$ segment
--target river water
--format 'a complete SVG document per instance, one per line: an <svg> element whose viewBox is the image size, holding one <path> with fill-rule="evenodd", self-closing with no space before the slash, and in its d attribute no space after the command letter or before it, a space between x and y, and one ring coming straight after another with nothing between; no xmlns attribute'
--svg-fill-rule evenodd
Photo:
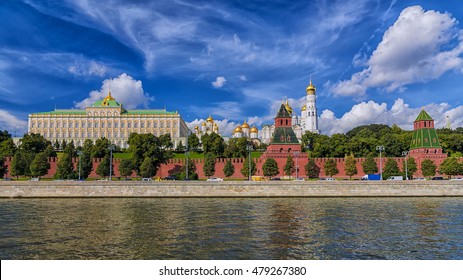
<svg viewBox="0 0 463 280"><path fill-rule="evenodd" d="M463 198L229 198L178 198L174 199L148 198L86 198L80 199L0 199L0 259L323 259L463 259Z"/></svg>

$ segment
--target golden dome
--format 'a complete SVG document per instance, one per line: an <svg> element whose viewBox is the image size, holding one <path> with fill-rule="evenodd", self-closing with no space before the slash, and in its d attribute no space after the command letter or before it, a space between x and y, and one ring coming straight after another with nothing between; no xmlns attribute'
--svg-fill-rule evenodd
<svg viewBox="0 0 463 280"><path fill-rule="evenodd" d="M210 116L205 120L208 122L213 122L213 118Z"/></svg>
<svg viewBox="0 0 463 280"><path fill-rule="evenodd" d="M316 89L312 83L311 79L310 81L310 84L309 85L306 89L306 91L307 95L312 94L310 95L315 95Z"/></svg>
<svg viewBox="0 0 463 280"><path fill-rule="evenodd" d="M203 127L207 125L206 124L204 121L202 124Z"/></svg>
<svg viewBox="0 0 463 280"><path fill-rule="evenodd" d="M258 133L258 129L254 126L253 126L250 131L250 133Z"/></svg>
<svg viewBox="0 0 463 280"><path fill-rule="evenodd" d="M288 100L286 100L285 107L289 114L290 114L291 116L293 111L291 106L289 105Z"/></svg>
<svg viewBox="0 0 463 280"><path fill-rule="evenodd" d="M251 127L245 122L247 121L244 121L241 127L241 128L245 128L249 129Z"/></svg>
<svg viewBox="0 0 463 280"><path fill-rule="evenodd" d="M199 126L197 125L193 128L196 130L200 129L199 128Z"/></svg>
<svg viewBox="0 0 463 280"><path fill-rule="evenodd" d="M239 126L238 126L234 129L233 133L242 133L243 132L241 127Z"/></svg>
<svg viewBox="0 0 463 280"><path fill-rule="evenodd" d="M306 105L304 105L301 109L301 111L306 111L307 107L306 109Z"/></svg>

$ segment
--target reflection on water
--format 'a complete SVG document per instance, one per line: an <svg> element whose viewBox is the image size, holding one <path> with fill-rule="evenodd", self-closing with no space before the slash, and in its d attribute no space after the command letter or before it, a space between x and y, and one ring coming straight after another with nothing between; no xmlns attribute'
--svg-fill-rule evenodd
<svg viewBox="0 0 463 280"><path fill-rule="evenodd" d="M247 199L170 199L130 198L126 199L30 199L0 200L0 259L7 259L463 259L463 198L287 198Z"/></svg>

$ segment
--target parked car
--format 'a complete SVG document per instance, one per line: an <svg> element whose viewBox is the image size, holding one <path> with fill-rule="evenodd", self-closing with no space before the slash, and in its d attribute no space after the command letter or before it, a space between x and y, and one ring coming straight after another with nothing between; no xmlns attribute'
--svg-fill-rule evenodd
<svg viewBox="0 0 463 280"><path fill-rule="evenodd" d="M298 177L300 178L296 178L292 181L305 181L305 179L303 178Z"/></svg>
<svg viewBox="0 0 463 280"><path fill-rule="evenodd" d="M221 178L216 177L212 177L206 180L209 181L223 181L223 179Z"/></svg>
<svg viewBox="0 0 463 280"><path fill-rule="evenodd" d="M41 179L37 178L32 178L28 181L38 181Z"/></svg>
<svg viewBox="0 0 463 280"><path fill-rule="evenodd" d="M453 178L450 180L463 180L463 177L455 177L457 178Z"/></svg>
<svg viewBox="0 0 463 280"><path fill-rule="evenodd" d="M436 176L431 179L432 180L444 180L444 178L440 176Z"/></svg>
<svg viewBox="0 0 463 280"><path fill-rule="evenodd" d="M336 179L331 177L327 177L329 178L321 178L318 180L327 181L336 181Z"/></svg>
<svg viewBox="0 0 463 280"><path fill-rule="evenodd" d="M416 178L412 179L414 180L426 180L426 178L420 177Z"/></svg>
<svg viewBox="0 0 463 280"><path fill-rule="evenodd" d="M282 180L278 177L273 177L275 178L272 178L269 180L276 181Z"/></svg>
<svg viewBox="0 0 463 280"><path fill-rule="evenodd" d="M386 180L403 180L403 176L391 176Z"/></svg>
<svg viewBox="0 0 463 280"><path fill-rule="evenodd" d="M164 176L164 180L176 180L174 176L170 175L165 177Z"/></svg>
<svg viewBox="0 0 463 280"><path fill-rule="evenodd" d="M152 181L152 179L150 178L142 178L142 181Z"/></svg>

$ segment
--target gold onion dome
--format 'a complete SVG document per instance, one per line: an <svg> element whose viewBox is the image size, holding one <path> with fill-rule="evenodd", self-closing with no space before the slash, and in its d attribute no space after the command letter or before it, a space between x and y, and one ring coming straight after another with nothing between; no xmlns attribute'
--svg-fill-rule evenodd
<svg viewBox="0 0 463 280"><path fill-rule="evenodd" d="M208 122L213 122L213 118L210 116L205 120Z"/></svg>
<svg viewBox="0 0 463 280"><path fill-rule="evenodd" d="M199 130L199 126L197 125L193 128L197 130L198 128Z"/></svg>
<svg viewBox="0 0 463 280"><path fill-rule="evenodd" d="M245 128L249 129L251 127L245 122L247 121L244 121L241 127L241 128Z"/></svg>
<svg viewBox="0 0 463 280"><path fill-rule="evenodd" d="M288 100L286 100L285 107L289 114L290 114L291 116L293 111L291 106L289 105Z"/></svg>
<svg viewBox="0 0 463 280"><path fill-rule="evenodd" d="M203 121L202 126L206 126L206 123L204 122Z"/></svg>
<svg viewBox="0 0 463 280"><path fill-rule="evenodd" d="M306 91L307 94L315 95L316 89L312 83L311 79L310 82L309 86L307 86Z"/></svg>
<svg viewBox="0 0 463 280"><path fill-rule="evenodd" d="M254 126L253 126L250 131L252 133L257 133L258 131L258 129Z"/></svg>
<svg viewBox="0 0 463 280"><path fill-rule="evenodd" d="M301 109L301 111L306 111L307 107L306 109L306 105L304 105Z"/></svg>
<svg viewBox="0 0 463 280"><path fill-rule="evenodd" d="M243 132L241 127L239 126L238 126L234 129L233 133L242 133Z"/></svg>

